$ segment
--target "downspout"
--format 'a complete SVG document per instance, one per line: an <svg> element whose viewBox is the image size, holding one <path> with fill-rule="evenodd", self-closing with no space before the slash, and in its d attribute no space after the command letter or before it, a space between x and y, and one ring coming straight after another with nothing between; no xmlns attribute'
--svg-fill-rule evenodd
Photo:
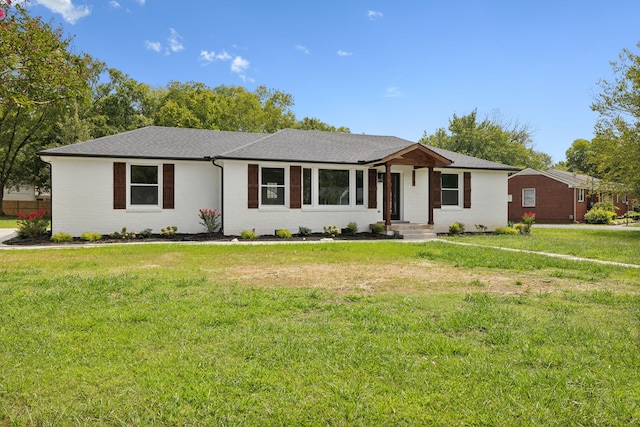
<svg viewBox="0 0 640 427"><path fill-rule="evenodd" d="M578 190L575 186L574 188L574 195L573 206L574 204L573 213L574 213L573 217L573 221L574 223L578 223L577 214L577 200Z"/></svg>
<svg viewBox="0 0 640 427"><path fill-rule="evenodd" d="M49 201L50 205L50 220L52 235L53 233L53 191L52 170L52 165L51 163L44 160L39 156L40 161L41 161L49 165L49 181L51 184L50 193L50 197Z"/></svg>
<svg viewBox="0 0 640 427"><path fill-rule="evenodd" d="M225 213L224 206L224 169L222 165L219 165L214 162L216 162L216 158L212 158L214 159L211 159L213 166L220 168L221 177L220 196L220 200L221 206L220 204L221 214L221 220L220 233L224 235L224 217Z"/></svg>

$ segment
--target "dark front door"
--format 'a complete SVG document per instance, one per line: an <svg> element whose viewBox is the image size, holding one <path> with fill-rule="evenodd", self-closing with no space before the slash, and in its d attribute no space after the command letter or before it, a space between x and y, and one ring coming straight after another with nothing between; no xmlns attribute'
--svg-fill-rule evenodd
<svg viewBox="0 0 640 427"><path fill-rule="evenodd" d="M391 173L391 220L400 220L401 193L400 192L400 173ZM385 207L384 212L386 217L386 205L387 201L385 197ZM384 193L386 196L386 187Z"/></svg>

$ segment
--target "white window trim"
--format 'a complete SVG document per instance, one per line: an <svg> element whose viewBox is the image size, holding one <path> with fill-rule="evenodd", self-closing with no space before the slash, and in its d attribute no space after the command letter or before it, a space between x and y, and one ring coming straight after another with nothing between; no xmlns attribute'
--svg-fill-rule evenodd
<svg viewBox="0 0 640 427"><path fill-rule="evenodd" d="M523 188L522 191L522 207L529 207L529 208L537 206L536 205L536 189L534 188ZM528 190L533 191L533 204L526 204L525 202L526 198L525 197L525 192Z"/></svg>
<svg viewBox="0 0 640 427"><path fill-rule="evenodd" d="M368 180L367 169L363 168L354 168L328 164L326 165L311 165L301 166L305 169L311 169L311 183L312 191L311 204L302 204L302 211L338 212L343 211L368 211ZM349 204L345 205L321 205L319 202L319 169L328 170L349 170ZM356 170L362 171L363 175L363 205L356 205Z"/></svg>
<svg viewBox="0 0 640 427"><path fill-rule="evenodd" d="M290 165L274 164L259 164L258 181L259 210L270 211L286 211L290 209ZM262 203L262 191L263 187L262 176L262 170L265 168L269 169L271 168L284 170L284 185L280 186L284 189L284 205L271 205Z"/></svg>
<svg viewBox="0 0 640 427"><path fill-rule="evenodd" d="M464 182L463 176L463 172L451 172L447 170L446 172L444 171L441 172L441 209L446 210L454 210L463 209ZM442 192L448 190L452 191L455 189L446 189L442 187L442 175L458 175L458 189L457 187L458 195L458 200L457 204L453 205L444 205L444 198Z"/></svg>
<svg viewBox="0 0 640 427"><path fill-rule="evenodd" d="M578 192L577 197L577 202L581 202L579 203L585 202L585 189L581 188L578 188L577 191Z"/></svg>
<svg viewBox="0 0 640 427"><path fill-rule="evenodd" d="M163 167L162 163L139 161L134 162L126 162L126 212L162 212L163 200L163 172L162 174ZM131 204L131 186L136 184L131 182L131 166L155 166L157 169L158 178L157 176L158 200L158 205L143 205Z"/></svg>

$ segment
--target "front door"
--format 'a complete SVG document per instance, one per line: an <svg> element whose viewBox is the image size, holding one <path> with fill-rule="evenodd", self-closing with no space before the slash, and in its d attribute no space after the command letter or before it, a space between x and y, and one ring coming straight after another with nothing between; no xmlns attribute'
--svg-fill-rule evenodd
<svg viewBox="0 0 640 427"><path fill-rule="evenodd" d="M399 221L401 218L400 208L401 204L401 184L400 173L391 173L391 220ZM385 204L384 211L386 216L386 200L384 200ZM386 188L384 193L386 195Z"/></svg>

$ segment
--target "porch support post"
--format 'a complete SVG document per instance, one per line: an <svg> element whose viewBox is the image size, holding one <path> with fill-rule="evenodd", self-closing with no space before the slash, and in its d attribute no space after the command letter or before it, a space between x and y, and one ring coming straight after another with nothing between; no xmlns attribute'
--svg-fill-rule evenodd
<svg viewBox="0 0 640 427"><path fill-rule="evenodd" d="M429 205L428 210L428 224L433 225L434 223L434 209L433 207L434 203L433 188L433 184L434 174L433 167L428 167L429 174L428 197L428 201Z"/></svg>
<svg viewBox="0 0 640 427"><path fill-rule="evenodd" d="M385 167L385 192L384 196L385 200L384 199L385 213L385 221L386 229L389 230L391 225L391 201L392 195L391 172L391 164L386 162Z"/></svg>

